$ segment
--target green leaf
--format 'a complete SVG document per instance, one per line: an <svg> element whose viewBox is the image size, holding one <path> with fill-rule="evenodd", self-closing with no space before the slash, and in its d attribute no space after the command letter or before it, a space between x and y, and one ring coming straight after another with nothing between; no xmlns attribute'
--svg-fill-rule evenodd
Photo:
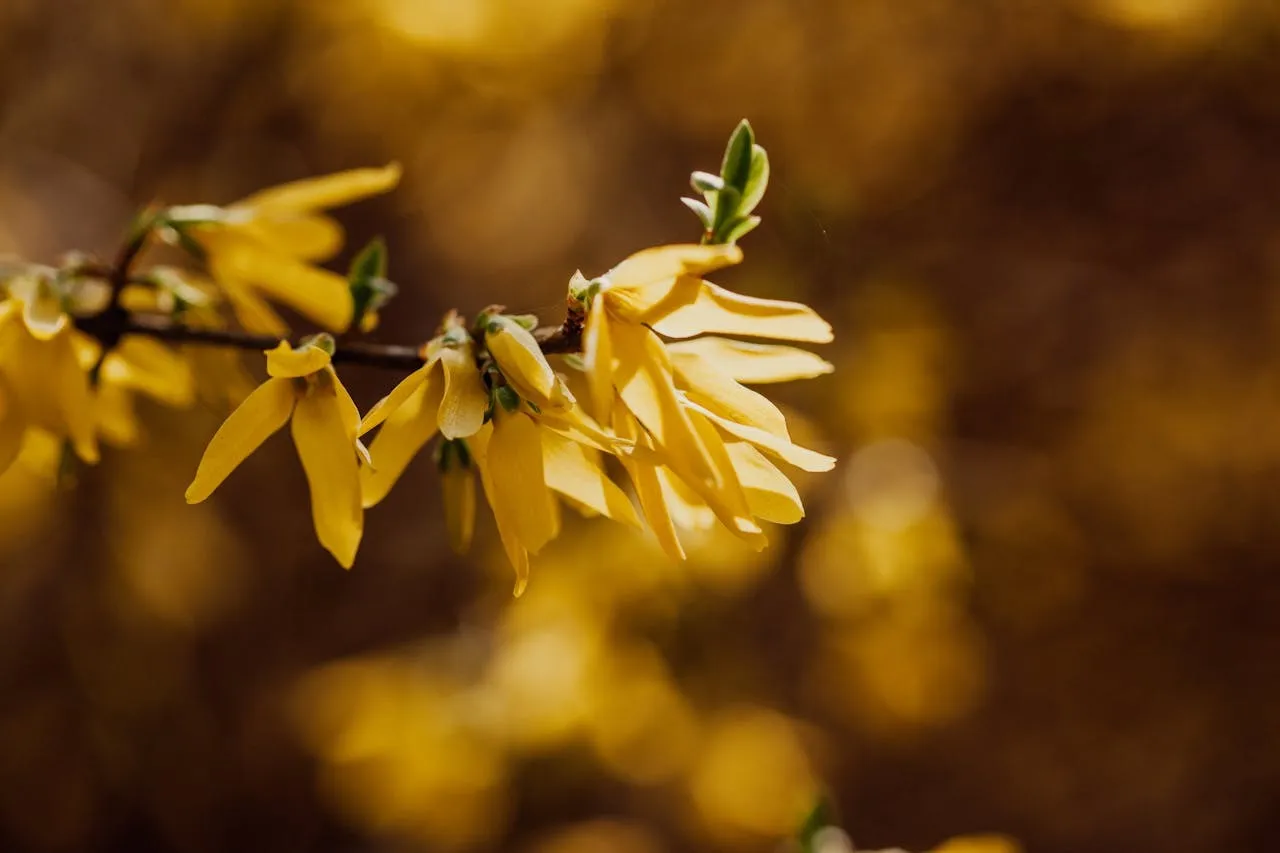
<svg viewBox="0 0 1280 853"><path fill-rule="evenodd" d="M679 200L696 215L706 230L711 229L713 220L713 214L710 208L707 204L700 200L688 197L683 197Z"/></svg>
<svg viewBox="0 0 1280 853"><path fill-rule="evenodd" d="M749 173L739 208L738 213L744 215L751 213L762 199L768 184L770 169L766 150L758 144L753 146Z"/></svg>
<svg viewBox="0 0 1280 853"><path fill-rule="evenodd" d="M737 189L741 194L745 189L750 175L754 136L749 121L743 119L732 134L726 147L721 172L721 177L725 185Z"/></svg>
<svg viewBox="0 0 1280 853"><path fill-rule="evenodd" d="M730 222L736 218L736 214L740 201L740 192L733 187L727 187L717 195L712 228L713 238L710 242L717 244L726 242L725 237Z"/></svg>
<svg viewBox="0 0 1280 853"><path fill-rule="evenodd" d="M756 228L761 223L761 217L753 216L740 217L734 220L726 226L726 232L720 242L727 244L732 244L745 235Z"/></svg>
<svg viewBox="0 0 1280 853"><path fill-rule="evenodd" d="M721 177L702 171L696 171L691 174L691 185L695 191L705 194L718 192L724 189L725 184Z"/></svg>
<svg viewBox="0 0 1280 853"><path fill-rule="evenodd" d="M352 261L348 275L349 289L353 302L353 327L358 328L365 315L380 309L396 294L398 289L395 284L385 278L388 260L385 241L380 237L376 237L367 244Z"/></svg>
<svg viewBox="0 0 1280 853"><path fill-rule="evenodd" d="M493 394L495 400L507 411L513 413L519 410L520 398L514 390L509 386L503 385L494 389Z"/></svg>
<svg viewBox="0 0 1280 853"><path fill-rule="evenodd" d="M387 251L384 239L380 236L371 240L357 255L352 262L349 273L349 279L353 282L360 279L385 278L387 266Z"/></svg>

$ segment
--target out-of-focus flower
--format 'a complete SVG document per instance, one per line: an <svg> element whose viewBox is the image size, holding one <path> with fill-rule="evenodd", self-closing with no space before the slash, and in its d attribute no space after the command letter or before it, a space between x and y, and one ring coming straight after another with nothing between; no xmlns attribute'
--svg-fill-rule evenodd
<svg viewBox="0 0 1280 853"><path fill-rule="evenodd" d="M357 436L360 422L359 412L331 366L332 341L320 336L294 350L285 342L267 353L268 379L231 414L211 440L185 497L190 504L205 500L232 471L267 438L291 420L292 436L309 483L313 520L319 541L346 569L352 565L364 529L358 455L362 449Z"/></svg>
<svg viewBox="0 0 1280 853"><path fill-rule="evenodd" d="M353 305L345 276L311 265L332 257L342 244L341 226L320 212L388 191L398 183L401 171L395 163L382 168L358 169L295 182L264 190L223 208L203 205L171 208L166 212L172 222L198 244L205 254L210 273L225 294L242 326L251 331L283 336L288 328L267 300L283 303L332 332L344 332L353 320Z"/></svg>
<svg viewBox="0 0 1280 853"><path fill-rule="evenodd" d="M142 394L163 405L175 408L188 408L195 402L195 379L190 367L180 354L159 342L139 336L127 336L102 359L94 395L96 422L102 438L110 444L125 447L135 445L140 435L134 404L135 396ZM97 361L99 349L96 345L81 347L81 364L88 360L89 369Z"/></svg>
<svg viewBox="0 0 1280 853"><path fill-rule="evenodd" d="M80 460L96 464L98 453L93 403L88 380L88 368L79 359L79 351L88 339L74 328L64 308L64 300L47 278L35 276L8 282L9 298L0 303L0 471L7 469L17 455L27 428L37 427L69 442Z"/></svg>

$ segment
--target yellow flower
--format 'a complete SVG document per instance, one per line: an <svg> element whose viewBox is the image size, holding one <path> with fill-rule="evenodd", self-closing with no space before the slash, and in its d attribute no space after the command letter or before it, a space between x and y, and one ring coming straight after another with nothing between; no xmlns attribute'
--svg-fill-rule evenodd
<svg viewBox="0 0 1280 853"><path fill-rule="evenodd" d="M77 356L88 338L73 328L58 296L46 280L9 283L10 298L0 303L0 471L6 470L18 453L26 430L34 426L70 443L77 456L85 462L96 463L98 456L93 405L88 382L88 369Z"/></svg>
<svg viewBox="0 0 1280 853"><path fill-rule="evenodd" d="M311 496L313 521L320 543L347 569L352 565L362 535L363 523L359 468L358 411L333 369L329 350L316 341L294 349L283 341L277 348L266 353L269 379L250 394L228 418L210 441L185 497L189 503L203 502L257 446L290 421L292 436L306 475Z"/></svg>
<svg viewBox="0 0 1280 853"><path fill-rule="evenodd" d="M492 420L467 441L479 469L486 498L493 512L501 543L516 572L515 596L521 595L528 581L530 555L535 554L560 531L559 509L552 493L560 494L577 509L639 527L639 520L629 499L604 471L597 449L548 425L544 418L518 399L509 387L496 390Z"/></svg>
<svg viewBox="0 0 1280 853"><path fill-rule="evenodd" d="M97 427L104 440L118 447L126 447L137 443L140 433L134 406L134 396L141 394L163 405L175 408L188 408L195 402L195 378L187 362L174 350L156 341L137 336L127 336L101 360L98 385L93 391ZM79 354L82 366L91 367L99 359L100 347L94 342L86 341Z"/></svg>
<svg viewBox="0 0 1280 853"><path fill-rule="evenodd" d="M630 445L603 430L577 406L530 334L510 318L489 317L485 345L497 368L500 385L491 391L481 376L470 337L457 317L446 320L444 333L428 344L425 364L399 384L363 418L360 433L381 427L370 448L371 466L362 470L363 499L367 508L385 496L413 458L438 431L444 438L438 456L451 548L466 550L473 532L475 506L473 464L478 471L505 550L517 573L517 595L527 582L530 554L535 554L559 531L559 511L553 492L584 513L597 514L637 526L640 522L628 498L604 471L600 452L623 452Z"/></svg>
<svg viewBox="0 0 1280 853"><path fill-rule="evenodd" d="M571 407L574 401L563 381L559 378L547 360L534 336L514 319L503 315L489 315L484 319L486 348L514 390L525 400L546 411L562 411Z"/></svg>
<svg viewBox="0 0 1280 853"><path fill-rule="evenodd" d="M441 481L442 499L450 548L457 554L462 555L468 551L473 538L476 506L474 466L467 443L460 439L445 439L440 445L437 463Z"/></svg>
<svg viewBox="0 0 1280 853"><path fill-rule="evenodd" d="M359 169L291 183L262 191L224 208L187 207L170 209L178 221L187 216L195 222L187 230L205 252L210 273L226 295L243 327L251 331L282 336L288 329L267 300L282 302L332 332L345 331L352 322L353 306L346 277L311 265L331 258L341 246L342 232L337 222L319 212L390 190L399 182L400 166L392 164L379 169Z"/></svg>
<svg viewBox="0 0 1280 853"><path fill-rule="evenodd" d="M460 326L451 320L446 333L427 344L428 357L423 366L412 373L369 411L360 424L360 435L382 426L370 447L371 466L362 470L361 477L364 507L372 507L388 494L411 460L438 431L447 439L459 439L472 435L481 428L489 402L489 396L476 365L470 338Z"/></svg>
<svg viewBox="0 0 1280 853"><path fill-rule="evenodd" d="M636 485L641 507L664 548L672 557L683 557L676 527L705 527L713 516L755 547L764 547L758 520L791 522L804 515L793 486L760 451L806 470L829 470L835 460L791 443L783 414L764 396L745 387L741 382L773 382L826 374L831 366L810 353L790 347L748 344L712 336L670 345L662 337L685 338L706 333L736 334L816 342L831 340L831 326L803 304L741 296L703 280L702 275L741 261L741 251L735 246L673 245L639 252L593 282L577 275L570 286L571 296L586 313L582 358L595 413L608 419L617 435L637 441L635 458L623 462Z"/></svg>

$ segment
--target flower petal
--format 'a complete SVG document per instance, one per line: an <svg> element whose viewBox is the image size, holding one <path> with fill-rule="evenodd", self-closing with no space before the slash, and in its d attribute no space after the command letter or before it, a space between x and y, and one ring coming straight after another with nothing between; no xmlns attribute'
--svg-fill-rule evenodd
<svg viewBox="0 0 1280 853"><path fill-rule="evenodd" d="M565 408L573 402L541 350L537 341L529 331L508 317L498 315L492 317L485 335L486 347L511 385L521 397L534 403L541 408Z"/></svg>
<svg viewBox="0 0 1280 853"><path fill-rule="evenodd" d="M260 191L232 205L230 209L249 209L261 216L293 215L336 207L388 191L396 186L401 176L401 166L394 162L380 168L360 168L287 183Z"/></svg>
<svg viewBox="0 0 1280 853"><path fill-rule="evenodd" d="M402 406L429 378L432 372L438 370L434 361L429 361L409 375L393 388L391 392L376 403L364 416L359 425L358 434L362 436L382 423Z"/></svg>
<svg viewBox="0 0 1280 853"><path fill-rule="evenodd" d="M235 224L234 229L277 251L305 261L321 261L329 259L340 250L343 240L343 232L341 226L329 216L312 215L286 219L255 218L247 222Z"/></svg>
<svg viewBox="0 0 1280 853"><path fill-rule="evenodd" d="M661 466L655 469L669 513L675 525L683 529L704 531L713 528L716 522L716 516L713 510L694 493L684 481L668 468Z"/></svg>
<svg viewBox="0 0 1280 853"><path fill-rule="evenodd" d="M206 499L241 462L272 434L281 428L289 418L293 410L296 397L292 382L284 379L271 379L255 389L227 419L212 438L204 453L193 481L186 491L187 503L197 503Z"/></svg>
<svg viewBox="0 0 1280 853"><path fill-rule="evenodd" d="M574 441L544 430L542 434L543 459L547 486L600 514L620 522L640 528L640 522L631 503L623 492L605 473L593 451Z"/></svg>
<svg viewBox="0 0 1280 853"><path fill-rule="evenodd" d="M784 415L772 402L762 395L745 387L721 371L715 362L700 355L669 351L675 372L677 386L686 392L689 398L730 419L757 427L784 438L790 438Z"/></svg>
<svg viewBox="0 0 1280 853"><path fill-rule="evenodd" d="M333 333L345 331L350 325L354 310L346 279L336 273L315 267L276 251L242 235L223 231L204 234L200 238L209 254L211 272L220 284L229 281L248 283L270 298L287 305Z"/></svg>
<svg viewBox="0 0 1280 853"><path fill-rule="evenodd" d="M7 471L17 457L22 445L23 438L26 430L26 424L12 404L3 393L0 393L0 475Z"/></svg>
<svg viewBox="0 0 1280 853"><path fill-rule="evenodd" d="M820 472L831 470L835 464L835 458L794 444L787 440L763 430L727 419L691 401L687 401L686 405L692 410L698 412L706 417L725 433L750 443L769 454L805 471Z"/></svg>
<svg viewBox="0 0 1280 853"><path fill-rule="evenodd" d="M193 404L195 399L195 381L189 365L177 352L157 341L137 336L127 336L104 361L101 372L101 381L106 385L116 385L126 389L143 393L166 405L182 408Z"/></svg>
<svg viewBox="0 0 1280 853"><path fill-rule="evenodd" d="M282 338L287 336L289 327L269 303L258 295L249 284L228 273L220 272L216 258L210 257L211 270L232 308L237 320L247 331L257 334L264 334Z"/></svg>
<svg viewBox="0 0 1280 853"><path fill-rule="evenodd" d="M742 250L735 245L723 245L675 244L642 250L625 259L606 274L610 288L624 288L642 285L686 275L701 276L716 270L739 263L742 259Z"/></svg>
<svg viewBox="0 0 1280 853"><path fill-rule="evenodd" d="M615 386L626 405L646 429L659 447L671 457L675 465L692 477L714 480L714 475L706 457L706 451L681 403L673 382L672 369L660 340L646 328L621 324L611 326L618 363L614 379Z"/></svg>
<svg viewBox="0 0 1280 853"><path fill-rule="evenodd" d="M362 536L363 516L358 460L354 448L354 440L344 420L344 412L335 387L321 381L298 399L291 423L292 436L309 485L314 526L320 543L345 568L351 568Z"/></svg>
<svg viewBox="0 0 1280 853"><path fill-rule="evenodd" d="M361 469L361 481L364 507L371 507L383 499L400 477L411 460L437 431L436 413L441 399L443 382L437 371L431 374L422 382L418 383L402 404L392 409L370 447L373 467Z"/></svg>
<svg viewBox="0 0 1280 853"><path fill-rule="evenodd" d="M726 446L745 492L751 512L757 517L772 522L783 524L793 524L801 520L805 514L802 502L794 484L757 449L746 442L731 442Z"/></svg>
<svg viewBox="0 0 1280 853"><path fill-rule="evenodd" d="M96 436L96 420L93 401L85 369L80 365L74 339L70 329L66 329L46 344L49 370L54 383L53 391L62 424L77 456L86 463L95 464L99 458Z"/></svg>
<svg viewBox="0 0 1280 853"><path fill-rule="evenodd" d="M644 318L662 335L673 338L689 338L705 333L729 334L823 343L833 340L831 326L810 308L800 303L751 297L729 291L704 281L695 301L660 317Z"/></svg>
<svg viewBox="0 0 1280 853"><path fill-rule="evenodd" d="M331 355L317 346L309 344L296 348L286 341L282 341L272 350L266 351L267 371L270 376L277 378L299 378L318 372L331 363Z"/></svg>
<svg viewBox="0 0 1280 853"><path fill-rule="evenodd" d="M485 424L468 442L476 461L485 495L493 513L502 546L516 573L516 580L513 593L518 598L526 588L530 571L529 554L518 536L513 513L496 487L488 461L488 452L494 430L493 422Z"/></svg>
<svg viewBox="0 0 1280 853"><path fill-rule="evenodd" d="M578 406L559 412L543 412L536 417L540 426L563 437L592 448L615 455L621 455L631 451L633 443L605 431Z"/></svg>
<svg viewBox="0 0 1280 853"><path fill-rule="evenodd" d="M456 554L462 555L468 552L474 533L476 506L475 476L470 468L456 466L440 474L446 529L451 550Z"/></svg>
<svg viewBox="0 0 1280 853"><path fill-rule="evenodd" d="M602 294L597 294L588 309L583 334L583 361L590 397L591 411L598 421L606 419L613 405L614 394L613 385L615 362L607 312Z"/></svg>
<svg viewBox="0 0 1280 853"><path fill-rule="evenodd" d="M669 343L667 349L674 362L679 362L682 358L695 356L713 363L718 369L739 382L746 384L765 384L812 378L830 373L835 369L830 363L810 351L788 346L748 342L713 336L706 336L688 340Z"/></svg>
<svg viewBox="0 0 1280 853"><path fill-rule="evenodd" d="M501 512L507 516L523 547L533 555L555 536L558 525L553 501L546 482L539 428L530 417L521 413L508 413L499 407L495 412L494 429L487 448L487 466L495 488L491 501L495 506L495 513Z"/></svg>
<svg viewBox="0 0 1280 853"><path fill-rule="evenodd" d="M641 509L661 548L672 560L683 561L686 555L678 536L663 488L658 476L658 471L654 466L635 462L625 457L619 457L621 463L633 482ZM614 405L611 419L613 429L620 437L636 442L637 447L652 448L652 442L640 425L619 401Z"/></svg>
<svg viewBox="0 0 1280 853"><path fill-rule="evenodd" d="M454 439L474 435L482 426L488 403L488 393L475 363L470 344L462 347L441 347L438 356L444 372L444 392L439 406L438 419L441 433L447 438Z"/></svg>
<svg viewBox="0 0 1280 853"><path fill-rule="evenodd" d="M29 298L23 301L23 320L28 330L37 340L46 341L50 340L68 326L69 319L52 287L46 281L38 281Z"/></svg>

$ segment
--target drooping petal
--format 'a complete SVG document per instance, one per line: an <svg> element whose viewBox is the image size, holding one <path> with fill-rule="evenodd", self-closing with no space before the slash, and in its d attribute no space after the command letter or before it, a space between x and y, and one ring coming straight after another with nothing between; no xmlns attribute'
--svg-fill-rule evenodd
<svg viewBox="0 0 1280 853"><path fill-rule="evenodd" d="M614 395L613 382L615 362L607 312L602 294L597 294L588 309L583 332L583 361L590 397L591 411L598 421L607 419L612 408Z"/></svg>
<svg viewBox="0 0 1280 853"><path fill-rule="evenodd" d="M227 419L211 439L200 462L195 476L185 495L187 503L197 503L206 499L238 465L272 434L283 427L293 411L296 395L292 381L285 379L270 379L251 393Z"/></svg>
<svg viewBox="0 0 1280 853"><path fill-rule="evenodd" d="M281 341L275 348L266 352L267 375L277 378L300 378L320 371L331 363L331 355L318 346L308 345L295 348L286 341Z"/></svg>
<svg viewBox="0 0 1280 853"><path fill-rule="evenodd" d="M659 339L643 327L619 324L611 328L617 359L617 368L614 379L615 386L627 407L644 426L659 447L668 454L679 467L691 477L714 480L714 475L706 458L706 451L680 401L674 385L671 366Z"/></svg>
<svg viewBox="0 0 1280 853"><path fill-rule="evenodd" d="M212 273L217 280L233 311L237 320L247 331L257 334L264 334L282 338L287 336L289 327L269 303L257 294L250 285L236 277L224 272L220 274L216 257L211 257L209 261Z"/></svg>
<svg viewBox="0 0 1280 853"><path fill-rule="evenodd" d="M737 335L823 343L833 340L832 327L809 307L797 302L765 299L738 294L704 281L695 301L661 317L645 318L658 333L670 338L687 338L706 333Z"/></svg>
<svg viewBox="0 0 1280 853"><path fill-rule="evenodd" d="M706 336L667 344L667 349L674 362L679 363L683 358L696 356L714 364L719 370L739 382L746 384L766 384L812 378L833 372L833 365L810 351L788 346L748 342L713 336Z"/></svg>
<svg viewBox="0 0 1280 853"><path fill-rule="evenodd" d="M572 402L563 384L557 377L532 334L509 317L493 316L485 333L485 345L511 385L521 397L544 409L568 407Z"/></svg>
<svg viewBox="0 0 1280 853"><path fill-rule="evenodd" d="M711 509L724 526L756 550L760 550L767 546L767 540L751 513L747 498L721 436L711 423L695 414L692 419L707 449L708 458L716 473L716 480L714 485L691 479L678 469L674 469L676 474L682 476L686 483Z"/></svg>
<svg viewBox="0 0 1280 853"><path fill-rule="evenodd" d="M131 447L137 444L141 437L141 429L136 416L132 393L120 386L103 382L98 389L94 397L95 422L96 428L102 440L109 445L122 448Z"/></svg>
<svg viewBox="0 0 1280 853"><path fill-rule="evenodd" d="M495 427L487 447L487 466L495 488L493 499L495 512L507 516L523 547L534 555L555 536L558 527L552 496L547 488L539 427L524 413L509 413L499 407L495 414Z"/></svg>
<svg viewBox="0 0 1280 853"><path fill-rule="evenodd" d="M800 497L793 483L753 446L744 442L732 442L726 445L735 469L743 486L751 512L756 516L767 521L783 524L794 524L806 515Z"/></svg>
<svg viewBox="0 0 1280 853"><path fill-rule="evenodd" d="M676 244L646 249L632 255L613 268L606 276L610 288L624 288L642 285L686 275L701 276L719 269L739 263L742 259L742 250L736 245Z"/></svg>
<svg viewBox="0 0 1280 853"><path fill-rule="evenodd" d="M351 567L362 536L363 520L359 467L352 436L335 388L327 382L319 382L299 398L291 422L292 436L309 485L314 526L320 543L345 568Z"/></svg>
<svg viewBox="0 0 1280 853"><path fill-rule="evenodd" d="M630 452L634 446L632 442L605 431L577 405L570 409L556 412L542 412L537 419L540 426L563 437L592 448L615 455L620 455Z"/></svg>
<svg viewBox="0 0 1280 853"><path fill-rule="evenodd" d="M442 496L448 540L451 550L455 553L461 555L468 553L474 532L476 505L475 474L469 467L454 466L440 473Z"/></svg>
<svg viewBox="0 0 1280 853"><path fill-rule="evenodd" d="M361 469L361 479L364 507L371 507L383 499L400 477L411 460L437 431L436 414L443 391L443 383L438 371L433 371L412 392L402 404L394 408L386 419L370 447L372 466Z"/></svg>
<svg viewBox="0 0 1280 853"><path fill-rule="evenodd" d="M199 237L210 255L210 267L219 285L228 280L250 284L269 298L289 306L331 332L343 332L350 326L354 308L347 281L343 276L271 250L255 241L233 233L214 232Z"/></svg>
<svg viewBox="0 0 1280 853"><path fill-rule="evenodd" d="M332 208L388 191L396 186L401 176L401 166L394 162L380 168L360 168L292 182L266 189L249 196L231 206L232 210L248 209L261 216L280 216L294 215Z"/></svg>
<svg viewBox="0 0 1280 853"><path fill-rule="evenodd" d="M469 344L461 347L442 347L438 353L444 376L444 391L439 407L438 418L441 434L450 439L462 438L475 434L481 427L488 404L488 393L475 363L471 348Z"/></svg>
<svg viewBox="0 0 1280 853"><path fill-rule="evenodd" d="M312 215L286 219L273 219L257 218L234 226L235 230L256 240L263 245L300 260L316 262L327 260L340 250L344 234L338 223L328 216Z"/></svg>
<svg viewBox="0 0 1280 853"><path fill-rule="evenodd" d="M104 361L101 372L101 381L106 385L116 385L122 388L143 393L164 404L180 408L190 406L195 401L195 380L188 363L172 349L157 341L138 336L127 336Z"/></svg>
<svg viewBox="0 0 1280 853"><path fill-rule="evenodd" d="M476 460L483 489L492 511L502 546L517 575L513 593L518 598L527 586L530 568L528 552L521 541L516 528L513 514L504 501L502 493L496 488L488 457L494 426L492 422L486 424L468 442Z"/></svg>
<svg viewBox="0 0 1280 853"><path fill-rule="evenodd" d="M714 361L695 354L675 352L670 354L676 377L677 387L685 391L690 399L730 419L757 427L784 438L789 438L785 417L773 403L762 395L743 386L720 370Z"/></svg>
<svg viewBox="0 0 1280 853"><path fill-rule="evenodd" d="M605 473L598 458L593 457L593 451L574 441L545 430L542 432L543 456L547 486L600 514L617 521L637 527L640 523L633 506L622 491Z"/></svg>
<svg viewBox="0 0 1280 853"><path fill-rule="evenodd" d="M80 365L71 329L67 328L45 344L54 385L52 391L60 414L61 424L76 454L82 461L93 464L99 460L93 399L85 369Z"/></svg>
<svg viewBox="0 0 1280 853"><path fill-rule="evenodd" d="M642 512L663 551L673 560L684 561L686 555L678 536L662 485L655 466L635 462L628 458L620 457L620 461L633 483ZM611 420L613 429L619 436L635 442L637 446L652 449L651 440L629 412L618 401L613 408Z"/></svg>
<svg viewBox="0 0 1280 853"><path fill-rule="evenodd" d="M417 392L433 373L438 374L439 370L433 359L411 373L393 388L391 392L376 403L364 416L359 425L358 434L362 436L384 422L391 415L407 402L409 398Z"/></svg>
<svg viewBox="0 0 1280 853"><path fill-rule="evenodd" d="M713 510L694 493L685 482L666 467L659 466L655 470L672 521L678 528L703 531L711 529L716 524L716 516Z"/></svg>
<svg viewBox="0 0 1280 853"><path fill-rule="evenodd" d="M725 433L754 445L768 454L800 469L811 472L824 472L832 469L836 461L833 457L796 445L785 439L763 430L727 419L691 401L686 401L686 405L692 410L701 413Z"/></svg>

